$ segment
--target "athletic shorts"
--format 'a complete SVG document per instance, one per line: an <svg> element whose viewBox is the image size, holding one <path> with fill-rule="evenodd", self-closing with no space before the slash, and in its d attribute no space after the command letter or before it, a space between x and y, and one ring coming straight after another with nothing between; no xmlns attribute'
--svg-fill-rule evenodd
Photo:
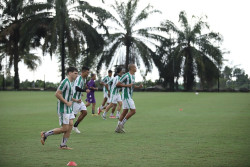
<svg viewBox="0 0 250 167"><path fill-rule="evenodd" d="M123 101L123 109L137 109L135 108L135 104L133 100L133 99L123 99L122 103Z"/></svg>
<svg viewBox="0 0 250 167"><path fill-rule="evenodd" d="M117 102L122 102L121 97L121 95L119 94L114 95L112 94L110 98L110 102L114 104L117 104Z"/></svg>
<svg viewBox="0 0 250 167"><path fill-rule="evenodd" d="M74 113L68 114L62 113L58 113L59 119L59 125L62 126L63 124L67 124L68 125L70 120L75 118Z"/></svg>
<svg viewBox="0 0 250 167"><path fill-rule="evenodd" d="M104 98L110 98L108 96L108 92L104 91Z"/></svg>
<svg viewBox="0 0 250 167"><path fill-rule="evenodd" d="M111 101L110 97L108 97L108 92L104 92L104 98L107 98L107 103L110 103Z"/></svg>
<svg viewBox="0 0 250 167"><path fill-rule="evenodd" d="M88 99L84 100L90 103L96 103L95 97L94 94L87 94L87 98Z"/></svg>
<svg viewBox="0 0 250 167"><path fill-rule="evenodd" d="M84 103L82 101L81 103L73 102L73 113L76 114L81 111L83 110L87 110L87 109Z"/></svg>

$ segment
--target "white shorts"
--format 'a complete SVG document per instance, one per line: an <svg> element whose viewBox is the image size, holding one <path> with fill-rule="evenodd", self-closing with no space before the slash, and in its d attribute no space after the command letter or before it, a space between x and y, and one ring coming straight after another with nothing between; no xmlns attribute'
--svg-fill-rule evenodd
<svg viewBox="0 0 250 167"><path fill-rule="evenodd" d="M123 101L123 109L137 109L135 108L135 104L133 100L133 99L123 99L122 103Z"/></svg>
<svg viewBox="0 0 250 167"><path fill-rule="evenodd" d="M73 113L76 114L81 111L84 110L88 111L87 110L87 109L84 103L82 101L81 103L73 102Z"/></svg>
<svg viewBox="0 0 250 167"><path fill-rule="evenodd" d="M107 98L107 103L110 103L111 101L110 97L108 97L108 92L104 92L104 98Z"/></svg>
<svg viewBox="0 0 250 167"><path fill-rule="evenodd" d="M58 113L59 119L59 125L62 126L64 124L69 124L69 122L70 120L75 118L74 114L73 113L69 114L62 113Z"/></svg>
<svg viewBox="0 0 250 167"><path fill-rule="evenodd" d="M108 96L108 92L104 91L104 98L108 98L106 99L110 98Z"/></svg>
<svg viewBox="0 0 250 167"><path fill-rule="evenodd" d="M114 104L117 104L117 102L121 102L122 100L121 99L121 95L120 94L114 95L112 94L110 98L110 102Z"/></svg>

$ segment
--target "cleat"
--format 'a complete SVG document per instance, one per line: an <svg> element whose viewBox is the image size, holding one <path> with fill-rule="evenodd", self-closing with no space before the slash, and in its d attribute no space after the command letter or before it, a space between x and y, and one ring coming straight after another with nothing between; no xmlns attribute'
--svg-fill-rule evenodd
<svg viewBox="0 0 250 167"><path fill-rule="evenodd" d="M72 130L73 130L77 133L79 133L77 134L81 133L77 127L73 127Z"/></svg>
<svg viewBox="0 0 250 167"><path fill-rule="evenodd" d="M45 132L42 131L41 134L41 142L43 146L45 142L45 140L48 138L46 137L45 136Z"/></svg>
<svg viewBox="0 0 250 167"><path fill-rule="evenodd" d="M115 130L116 133L121 133L119 127L117 126Z"/></svg>
<svg viewBox="0 0 250 167"><path fill-rule="evenodd" d="M117 117L114 116L110 116L109 118L113 119Z"/></svg>
<svg viewBox="0 0 250 167"><path fill-rule="evenodd" d="M125 133L124 126L125 125L120 124L118 125L120 129L120 133Z"/></svg>
<svg viewBox="0 0 250 167"><path fill-rule="evenodd" d="M59 149L66 150L72 150L74 148L71 148L66 145L62 146L60 145Z"/></svg>
<svg viewBox="0 0 250 167"><path fill-rule="evenodd" d="M124 128L122 124L120 124L116 127L115 132L118 133L125 133L125 132Z"/></svg>
<svg viewBox="0 0 250 167"><path fill-rule="evenodd" d="M100 115L100 114L102 111L99 106L97 110L98 115Z"/></svg>
<svg viewBox="0 0 250 167"><path fill-rule="evenodd" d="M101 115L104 120L106 120L106 115L105 117L103 113L102 115Z"/></svg>
<svg viewBox="0 0 250 167"><path fill-rule="evenodd" d="M117 113L116 118L119 119L120 117L119 113L118 115Z"/></svg>

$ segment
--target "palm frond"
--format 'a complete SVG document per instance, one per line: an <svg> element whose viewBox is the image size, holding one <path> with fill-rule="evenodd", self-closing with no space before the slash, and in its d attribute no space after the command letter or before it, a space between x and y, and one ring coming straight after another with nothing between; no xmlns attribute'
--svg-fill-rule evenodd
<svg viewBox="0 0 250 167"><path fill-rule="evenodd" d="M158 10L154 10L150 11L147 10L151 10L149 9L153 7L149 4L148 5L148 6L143 9L140 13L134 20L131 26L132 27L136 26L135 25L148 18L148 16L150 16L151 14L158 13L162 13Z"/></svg>

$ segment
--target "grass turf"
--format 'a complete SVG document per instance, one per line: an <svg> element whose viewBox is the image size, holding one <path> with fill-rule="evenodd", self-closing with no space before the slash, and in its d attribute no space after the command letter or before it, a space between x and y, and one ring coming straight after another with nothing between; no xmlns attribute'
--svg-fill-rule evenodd
<svg viewBox="0 0 250 167"><path fill-rule="evenodd" d="M62 135L56 135L48 137L43 147L40 142L40 132L43 130L48 130L59 127L56 109L56 99L53 92L0 92L0 166L7 167L13 166L26 167L58 167L65 166L70 161L75 161L79 166L120 167L189 166L225 166L229 167L250 166L250 93L200 93L198 96L193 93L164 93L134 92L134 98L137 109L137 113L125 124L126 134L119 134L113 133L118 120L112 119L102 120L101 117L92 117L90 107L87 116L79 126L80 134L72 133L67 145L75 149L71 150L58 150ZM102 102L102 92L96 92L97 106Z"/></svg>

